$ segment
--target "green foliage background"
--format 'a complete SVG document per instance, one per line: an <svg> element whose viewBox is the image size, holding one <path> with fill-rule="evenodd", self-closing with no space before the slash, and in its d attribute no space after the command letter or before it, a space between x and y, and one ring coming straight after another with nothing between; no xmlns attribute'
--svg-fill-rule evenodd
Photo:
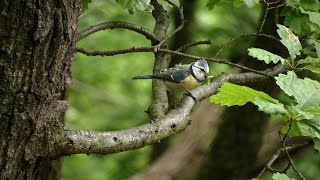
<svg viewBox="0 0 320 180"><path fill-rule="evenodd" d="M80 54L76 54L72 69L73 80L68 89L67 97L70 105L66 115L66 126L71 129L79 129L101 131L108 131L125 129L143 124L149 121L148 116L144 112L151 103L151 81L132 81L131 78L137 75L152 73L154 57L152 53L135 53L108 57L90 57ZM215 6L214 11L207 10L205 1L198 1L195 20L192 24L191 35L191 40L212 40L213 44L209 46L205 45L190 49L189 53L205 56L212 56L222 44L239 34L255 32L259 18L260 6L253 9L245 7L235 8L231 5ZM124 179L146 168L148 164L151 147L146 147L137 150L104 156L100 155L76 155L65 157L62 175L63 180L73 179L98 180L111 180ZM138 24L152 31L155 23L151 15L144 12L136 11L131 15L114 1L96 0L88 4L88 9L80 16L78 31L82 31L90 26L109 21L120 20ZM149 41L139 34L121 29L113 29L96 33L78 42L77 46L83 48L105 50L144 46L150 45ZM250 47L253 39L247 38L241 41L234 43L220 55L224 58L233 58L248 53L246 49ZM224 65L212 64L210 68L213 75L217 75L229 68ZM314 158L309 158L312 163L308 163L309 167L319 166L319 161L313 162ZM309 177L320 177L316 167ZM302 161L301 165L305 166L306 162ZM307 168L310 172L313 168Z"/></svg>

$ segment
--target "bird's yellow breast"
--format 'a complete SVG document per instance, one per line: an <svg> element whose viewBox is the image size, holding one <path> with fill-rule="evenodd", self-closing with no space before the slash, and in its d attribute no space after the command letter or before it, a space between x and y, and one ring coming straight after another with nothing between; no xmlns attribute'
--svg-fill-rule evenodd
<svg viewBox="0 0 320 180"><path fill-rule="evenodd" d="M165 82L166 87L169 92L177 93L178 92L182 92L193 89L201 85L192 75L191 75L182 81L178 83L174 82L166 81Z"/></svg>

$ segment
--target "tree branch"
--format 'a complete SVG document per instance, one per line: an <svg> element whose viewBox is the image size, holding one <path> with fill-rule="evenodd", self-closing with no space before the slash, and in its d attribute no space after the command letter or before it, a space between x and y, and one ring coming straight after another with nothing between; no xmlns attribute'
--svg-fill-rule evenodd
<svg viewBox="0 0 320 180"><path fill-rule="evenodd" d="M175 109L170 110L167 114L153 123L149 123L144 125L126 130L107 132L76 131L68 130L63 130L59 133L56 133L52 139L55 141L53 145L50 149L49 156L54 158L66 155L84 153L108 154L135 149L158 142L165 138L183 130L190 124L189 114L196 103L190 96L184 96L180 102L180 106ZM260 75L250 72L238 73L222 74L219 76L212 82L208 85L204 85L190 91L191 94L198 100L202 100L217 92L217 89L221 86L223 82L229 81L241 84L266 80L267 76ZM279 65L271 69L269 69L263 72L270 76L274 76L282 72L286 71L286 67Z"/></svg>
<svg viewBox="0 0 320 180"><path fill-rule="evenodd" d="M160 43L155 46L157 48L161 48L161 47L164 43L178 32L183 28L186 21L185 22L183 11L183 7L181 6L179 6L174 3L170 0L165 0L166 2L175 7L178 11L181 24L180 24L178 28L175 29L172 33L165 37L164 38Z"/></svg>
<svg viewBox="0 0 320 180"><path fill-rule="evenodd" d="M148 114L152 121L157 121L157 120L165 115L167 111L169 106L168 103L168 97L167 95L165 86L163 82L159 80L152 80L152 85L153 101L151 105L148 110ZM164 39L165 36L166 38L167 31L170 23L170 19L168 14L166 10L162 7L163 6L156 1L158 0L152 0L151 3L155 9L151 12L156 22L155 24L153 33L160 39ZM157 48L153 47L153 50L155 57L154 67L153 72L155 73L159 72L163 69L166 69L169 65L171 59L171 55L161 52L157 52ZM164 43L163 47L167 47L166 43L165 45ZM153 46L156 43L152 43Z"/></svg>
<svg viewBox="0 0 320 180"><path fill-rule="evenodd" d="M93 50L81 48L76 48L76 52L78 52L84 54L88 56L112 56L122 54L132 53L137 52L154 52L154 48L152 47L132 47L130 48L125 49L111 50Z"/></svg>
<svg viewBox="0 0 320 180"><path fill-rule="evenodd" d="M193 59L197 59L204 58L208 61L224 64L230 65L245 70L256 73L257 74L268 76L268 74L266 74L262 71L255 70L242 65L230 62L226 60L221 60L214 57L212 58L193 55L188 54L177 51L175 51L168 49L157 49L154 47L132 47L132 48L109 51L107 51L89 50L81 48L76 48L76 51L85 54L89 56L111 56L119 54L131 53L136 52L152 52L156 51L159 52L163 52L171 54L178 55L183 57L187 57ZM163 66L162 66L164 70L167 67Z"/></svg>
<svg viewBox="0 0 320 180"><path fill-rule="evenodd" d="M290 131L292 127L292 120L291 118L285 123L288 123L288 129L286 133L282 137L281 130L279 132L279 137L280 137L282 149L281 147L272 157L256 178L260 178L264 173L267 169L268 170L273 173L279 172L282 173L286 173L289 168L292 167L293 169L302 180L306 180L305 179L301 173L296 167L294 164L289 152L297 149L303 148L311 144L309 143L307 143L295 145L286 146L286 140ZM279 159L283 151L285 154L288 160L288 163L286 167L282 170L277 170L273 168L272 167L275 162Z"/></svg>
<svg viewBox="0 0 320 180"><path fill-rule="evenodd" d="M128 22L114 21L109 21L111 22L107 22L99 24L92 26L85 30L77 34L77 42L82 39L92 34L102 30L108 29L121 28L131 30L138 33L143 35L148 39L155 43L161 42L160 41L153 33L146 29L140 26Z"/></svg>
<svg viewBox="0 0 320 180"><path fill-rule="evenodd" d="M209 44L213 43L209 40L204 40L206 41L197 41L186 44L181 46L174 51L177 51L179 52L182 51L187 48L203 44Z"/></svg>
<svg viewBox="0 0 320 180"><path fill-rule="evenodd" d="M289 146L280 148L272 157L266 165L260 172L256 178L260 178L264 173L267 170L271 171L272 173L279 172L284 173L287 169L287 167L290 167L290 162L288 165L284 170L276 170L272 168L272 167L276 161L280 158L282 153L286 151L289 153L289 151L294 151L298 149L304 148L310 145L310 143L306 143L304 144L291 145Z"/></svg>
<svg viewBox="0 0 320 180"><path fill-rule="evenodd" d="M289 127L287 132L283 137L280 131L279 134L282 144L282 146L287 157L289 162L289 163L288 167L290 165L297 174L302 180L305 180L306 179L296 167L286 147L286 141L285 141L291 128L292 124L291 120L289 123Z"/></svg>
<svg viewBox="0 0 320 180"><path fill-rule="evenodd" d="M257 32L260 33L262 32L263 28L264 25L267 18L267 16L270 10L281 7L285 5L285 1L283 0L281 0L273 2L268 2L265 0L260 0L260 1L264 6L265 4L265 9L263 17L261 21Z"/></svg>

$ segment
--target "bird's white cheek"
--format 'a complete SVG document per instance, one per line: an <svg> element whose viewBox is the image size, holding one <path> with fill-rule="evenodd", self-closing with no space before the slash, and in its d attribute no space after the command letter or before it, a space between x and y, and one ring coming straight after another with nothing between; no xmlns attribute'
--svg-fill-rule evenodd
<svg viewBox="0 0 320 180"><path fill-rule="evenodd" d="M194 73L195 77L198 79L204 79L205 75L205 73L204 73L200 70L196 70Z"/></svg>

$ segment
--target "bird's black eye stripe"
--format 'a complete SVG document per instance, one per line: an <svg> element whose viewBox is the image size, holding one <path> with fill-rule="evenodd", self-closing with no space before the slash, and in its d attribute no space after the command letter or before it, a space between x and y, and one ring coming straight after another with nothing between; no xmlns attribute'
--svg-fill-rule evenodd
<svg viewBox="0 0 320 180"><path fill-rule="evenodd" d="M194 66L199 69L203 72L205 72L205 69L201 68L202 67Z"/></svg>

